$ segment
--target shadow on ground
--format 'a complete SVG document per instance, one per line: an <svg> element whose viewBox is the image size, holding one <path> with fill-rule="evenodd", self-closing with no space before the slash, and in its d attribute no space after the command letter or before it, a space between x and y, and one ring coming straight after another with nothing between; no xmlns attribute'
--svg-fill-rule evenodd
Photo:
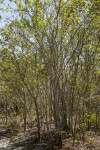
<svg viewBox="0 0 100 150"><path fill-rule="evenodd" d="M59 142L58 144L57 136L58 138L57 133L53 132L55 131L48 132L42 135L41 140L40 144L37 139L37 136L33 134L35 133L31 133L27 139L23 139L19 142L13 143L10 142L10 138L12 135L17 136L17 132L16 131L12 132L7 131L3 132L0 132L0 150L55 150L58 146Z"/></svg>

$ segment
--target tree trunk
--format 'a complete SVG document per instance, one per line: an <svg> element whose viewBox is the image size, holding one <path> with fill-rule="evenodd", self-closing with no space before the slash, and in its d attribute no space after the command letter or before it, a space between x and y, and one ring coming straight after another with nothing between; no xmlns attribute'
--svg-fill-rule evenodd
<svg viewBox="0 0 100 150"><path fill-rule="evenodd" d="M24 94L24 110L23 114L24 122L24 133L26 130L26 101L25 92Z"/></svg>

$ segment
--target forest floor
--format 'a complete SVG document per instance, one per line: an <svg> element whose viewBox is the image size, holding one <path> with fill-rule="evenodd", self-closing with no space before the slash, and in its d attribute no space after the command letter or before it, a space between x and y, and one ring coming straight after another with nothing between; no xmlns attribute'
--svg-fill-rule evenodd
<svg viewBox="0 0 100 150"><path fill-rule="evenodd" d="M48 141L41 141L39 144L37 140L37 139L34 135L32 131L31 132L27 131L27 132L14 133L13 134L5 132L1 131L3 132L0 132L0 150L58 150L57 145L55 146L51 144L53 142L46 140ZM93 132L89 133L88 131L85 135L85 141L83 145L83 142L80 140L76 139L74 143L74 147L73 144L73 139L72 137L64 139L63 142L63 148L59 149L60 150L100 150L100 136L99 136Z"/></svg>
<svg viewBox="0 0 100 150"><path fill-rule="evenodd" d="M96 132L90 132L92 133L86 132L85 135L85 139L84 144L82 140L80 140L76 139L73 146L73 138L71 138L63 140L63 146L64 144L63 148L59 149L60 150L100 150L100 136L97 136L99 135L94 133Z"/></svg>
<svg viewBox="0 0 100 150"><path fill-rule="evenodd" d="M54 132L54 131L47 132L41 135L42 139L40 143L39 141L38 143L37 136L36 128L30 129L31 130L26 130L26 132L20 131L20 132L16 130L17 131L10 131L5 130L4 126L1 126L0 124L0 150L57 150L58 148L57 141L53 138L51 138L56 136ZM83 142L80 133L79 135L77 134L73 146L73 138L71 137L67 137L63 139L63 148L59 149L60 150L100 150L100 135L97 135L99 134L94 132L88 131L85 134L85 139L83 144Z"/></svg>

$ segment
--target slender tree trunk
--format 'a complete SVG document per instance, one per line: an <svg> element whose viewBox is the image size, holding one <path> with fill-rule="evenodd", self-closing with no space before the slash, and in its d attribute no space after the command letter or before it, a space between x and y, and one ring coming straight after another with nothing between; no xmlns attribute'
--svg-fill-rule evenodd
<svg viewBox="0 0 100 150"><path fill-rule="evenodd" d="M8 109L7 106L8 108L7 96L6 94L5 97L5 121L7 125L8 121Z"/></svg>
<svg viewBox="0 0 100 150"><path fill-rule="evenodd" d="M38 135L38 141L40 141L40 125L39 112L37 101L37 99L34 99L36 110L37 123Z"/></svg>
<svg viewBox="0 0 100 150"><path fill-rule="evenodd" d="M24 122L24 133L26 130L26 101L25 92L24 94L24 110L23 114Z"/></svg>

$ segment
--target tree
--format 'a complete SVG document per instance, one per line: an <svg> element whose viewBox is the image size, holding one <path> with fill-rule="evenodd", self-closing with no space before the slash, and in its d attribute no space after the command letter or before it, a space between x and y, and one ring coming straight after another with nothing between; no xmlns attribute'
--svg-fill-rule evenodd
<svg viewBox="0 0 100 150"><path fill-rule="evenodd" d="M2 42L2 49L1 53L2 57L1 65L1 69L4 69L4 74L3 71L1 77L6 85L14 91L16 84L17 98L20 94L23 100L23 104L24 108L23 112L24 116L24 131L26 128L27 109L31 103L32 109L36 108L35 109L37 126L38 130L38 138L40 141L40 133L44 124L43 124L46 120L47 132L50 128L48 124L49 120L54 120L55 128L59 131L66 130L70 130L74 136L76 132L78 126L83 129L83 139L84 137L84 124L87 124L89 130L91 128L92 118L93 113L98 114L98 109L96 104L96 110L92 111L94 101L91 97L98 94L94 93L98 87L97 82L99 74L98 72L99 60L99 54L100 50L99 45L100 40L99 35L100 34L99 27L99 12L98 1L90 1L86 2L82 0L70 1L66 2L62 0L40 1L42 0L35 1L25 0L27 1L17 0L19 1L14 0L17 8L12 11L16 12L15 18L11 21L9 20L5 29L1 28ZM97 125L99 123L99 118L97 114L98 122L96 118ZM15 73L11 75L12 67ZM10 75L6 77L5 70ZM3 65L3 59L7 60ZM10 67L8 67L10 63ZM12 96L13 98L13 91Z"/></svg>

